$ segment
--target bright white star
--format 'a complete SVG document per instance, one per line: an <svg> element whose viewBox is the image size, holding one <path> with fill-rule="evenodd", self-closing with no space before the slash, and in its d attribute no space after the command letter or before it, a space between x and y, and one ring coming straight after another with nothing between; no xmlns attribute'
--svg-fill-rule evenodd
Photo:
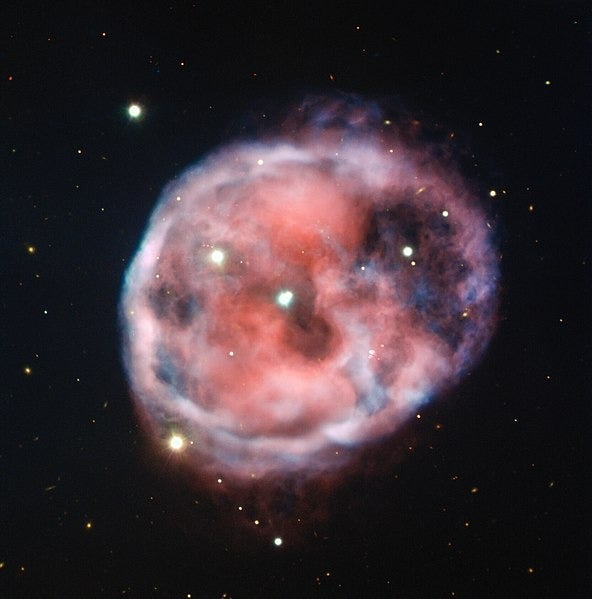
<svg viewBox="0 0 592 599"><path fill-rule="evenodd" d="M288 307L291 303L293 299L294 295L291 291L287 290L283 290L277 295L276 299L278 303L281 307Z"/></svg>
<svg viewBox="0 0 592 599"><path fill-rule="evenodd" d="M136 119L140 117L142 113L142 109L138 104L132 103L128 108L128 114L132 119Z"/></svg>
<svg viewBox="0 0 592 599"><path fill-rule="evenodd" d="M174 451L179 451L184 447L185 443L184 438L176 434L175 434L170 438L169 443L169 447Z"/></svg>

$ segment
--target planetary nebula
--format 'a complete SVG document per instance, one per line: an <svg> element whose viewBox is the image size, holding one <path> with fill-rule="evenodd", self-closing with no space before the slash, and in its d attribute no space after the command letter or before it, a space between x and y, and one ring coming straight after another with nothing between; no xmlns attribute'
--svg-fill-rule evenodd
<svg viewBox="0 0 592 599"><path fill-rule="evenodd" d="M268 477L312 476L344 468L358 449L393 433L425 403L456 382L481 355L490 338L495 323L498 271L489 222L466 184L437 144L422 142L404 125L380 115L374 104L321 100L300 105L289 125L258 141L242 142L223 147L190 169L165 190L126 275L121 302L125 364L138 410L156 437L166 444L173 434L177 448L184 447L184 458L206 479L223 475L238 484Z"/></svg>

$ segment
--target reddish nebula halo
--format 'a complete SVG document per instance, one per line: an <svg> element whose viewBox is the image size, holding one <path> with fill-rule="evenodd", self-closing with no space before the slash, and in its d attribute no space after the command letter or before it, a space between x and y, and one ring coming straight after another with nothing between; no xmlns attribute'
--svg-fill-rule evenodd
<svg viewBox="0 0 592 599"><path fill-rule="evenodd" d="M358 448L389 435L441 390L455 383L481 355L494 329L498 274L497 259L486 217L461 177L432 145L412 141L399 124L385 119L373 105L357 101L316 100L300 107L289 133L223 147L186 172L165 190L125 277L121 303L125 365L138 410L159 440L170 439L199 474L224 477L238 484L267 477L312 476L346 467Z"/></svg>

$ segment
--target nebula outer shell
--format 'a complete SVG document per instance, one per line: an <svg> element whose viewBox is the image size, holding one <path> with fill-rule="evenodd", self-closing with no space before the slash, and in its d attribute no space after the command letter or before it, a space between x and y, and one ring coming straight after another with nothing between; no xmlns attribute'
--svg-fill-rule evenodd
<svg viewBox="0 0 592 599"><path fill-rule="evenodd" d="M187 456L198 471L220 473L239 482L275 474L318 473L343 467L356 448L391 434L437 392L453 384L481 354L493 331L498 267L486 219L457 174L428 153L405 145L395 134L355 134L350 127L342 136L337 129L262 143L244 143L224 148L192 169L166 189L125 278L121 304L126 369L139 411L160 440L179 433L188 441Z"/></svg>

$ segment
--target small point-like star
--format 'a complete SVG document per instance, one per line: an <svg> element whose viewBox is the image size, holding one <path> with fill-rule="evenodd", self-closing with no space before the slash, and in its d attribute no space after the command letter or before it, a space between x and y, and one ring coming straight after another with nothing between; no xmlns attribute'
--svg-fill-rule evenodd
<svg viewBox="0 0 592 599"><path fill-rule="evenodd" d="M282 307L287 308L291 304L294 297L293 291L285 290L281 290L276 297L277 303Z"/></svg>
<svg viewBox="0 0 592 599"><path fill-rule="evenodd" d="M211 252L210 256L210 260L216 264L221 265L225 258L225 255L223 251L219 249L215 249Z"/></svg>
<svg viewBox="0 0 592 599"><path fill-rule="evenodd" d="M142 107L135 103L131 103L128 107L127 111L130 118L134 119L138 119L142 114Z"/></svg>

